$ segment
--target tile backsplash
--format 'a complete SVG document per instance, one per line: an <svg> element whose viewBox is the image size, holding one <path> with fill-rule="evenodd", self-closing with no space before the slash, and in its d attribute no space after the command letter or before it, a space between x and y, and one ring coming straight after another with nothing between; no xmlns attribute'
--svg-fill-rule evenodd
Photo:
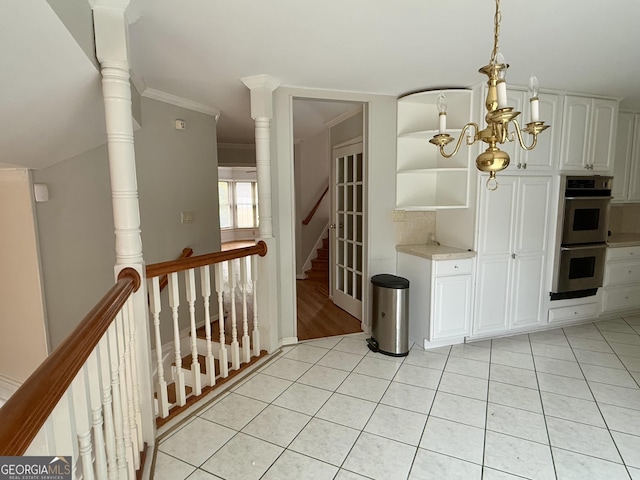
<svg viewBox="0 0 640 480"><path fill-rule="evenodd" d="M426 244L431 243L435 235L436 217L436 212L409 211L405 211L403 215L404 219L395 222L396 234L396 245L405 245Z"/></svg>
<svg viewBox="0 0 640 480"><path fill-rule="evenodd" d="M611 205L610 209L609 230L614 233L640 233L640 204L625 204L623 205Z"/></svg>

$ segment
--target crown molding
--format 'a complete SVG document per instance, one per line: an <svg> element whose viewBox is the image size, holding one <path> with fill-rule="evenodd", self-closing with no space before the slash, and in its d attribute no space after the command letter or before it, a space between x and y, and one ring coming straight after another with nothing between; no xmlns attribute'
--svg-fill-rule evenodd
<svg viewBox="0 0 640 480"><path fill-rule="evenodd" d="M141 96L191 110L213 116L218 120L221 114L221 110L217 108L206 105L180 97L147 87L141 94Z"/></svg>
<svg viewBox="0 0 640 480"><path fill-rule="evenodd" d="M326 130L354 116L363 110L362 104L351 110L343 113L324 123Z"/></svg>
<svg viewBox="0 0 640 480"><path fill-rule="evenodd" d="M240 79L250 90L256 88L265 88L271 91L275 90L281 83L281 81L274 77L270 75L264 74L259 75L243 77Z"/></svg>

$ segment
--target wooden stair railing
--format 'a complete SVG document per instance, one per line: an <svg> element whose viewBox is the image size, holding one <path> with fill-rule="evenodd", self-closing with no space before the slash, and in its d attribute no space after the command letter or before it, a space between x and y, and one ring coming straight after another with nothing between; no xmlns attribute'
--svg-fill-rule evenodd
<svg viewBox="0 0 640 480"><path fill-rule="evenodd" d="M257 266L256 257L267 255L267 244L260 240L256 245L148 265L146 269L149 297L149 306L152 319L155 342L156 381L155 385L159 420L167 418L170 412L186 405L191 397L199 397L217 382L216 365L220 378L226 378L243 364L251 363L251 358L261 356L256 298L255 291L257 284ZM173 334L172 342L163 345L161 323L162 303L160 299L160 280L163 276L167 277L169 304ZM183 358L180 312L180 302L183 298L188 305L190 355ZM213 340L210 307L212 293L218 304L218 339ZM199 342L196 321L196 308L202 308L202 312L198 318L204 320L205 340ZM225 321L224 302L225 297L229 305L230 335L225 332ZM170 374L166 374L164 349L167 353L166 359L173 357ZM253 300L253 315L250 320L248 300ZM238 293L240 309L237 315L236 301ZM180 280L179 272L185 273ZM200 283L197 289L196 277Z"/></svg>
<svg viewBox="0 0 640 480"><path fill-rule="evenodd" d="M131 295L140 288L141 278L133 268L126 268L121 271L115 284L104 296L67 338L56 348L0 409L0 456L19 456L24 454L51 414L56 406L70 386L72 382Z"/></svg>
<svg viewBox="0 0 640 480"><path fill-rule="evenodd" d="M302 222L303 225L308 225L318 209L322 201L329 190L329 186L327 184L327 186L314 206L310 212L305 218Z"/></svg>
<svg viewBox="0 0 640 480"><path fill-rule="evenodd" d="M184 248L181 254L178 258L178 260L191 257L193 255L193 251L194 250L189 247L185 247L187 248ZM168 284L168 278L166 274L160 278L160 291L164 290Z"/></svg>

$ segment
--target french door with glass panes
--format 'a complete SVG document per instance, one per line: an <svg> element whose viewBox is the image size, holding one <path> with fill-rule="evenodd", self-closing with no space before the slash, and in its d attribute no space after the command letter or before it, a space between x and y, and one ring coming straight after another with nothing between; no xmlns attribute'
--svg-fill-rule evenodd
<svg viewBox="0 0 640 480"><path fill-rule="evenodd" d="M364 212L363 207L364 201L364 168L363 143L361 142L334 148L333 153L333 181L332 185L333 203L333 216L331 225L332 239L332 280L331 291L334 304L362 321L363 278L364 238Z"/></svg>

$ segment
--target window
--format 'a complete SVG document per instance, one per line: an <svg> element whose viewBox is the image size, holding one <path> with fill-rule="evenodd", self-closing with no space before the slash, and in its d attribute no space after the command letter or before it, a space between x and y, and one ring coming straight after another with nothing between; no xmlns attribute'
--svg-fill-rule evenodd
<svg viewBox="0 0 640 480"><path fill-rule="evenodd" d="M220 216L220 228L254 228L258 226L257 191L257 183L254 181L218 181Z"/></svg>

